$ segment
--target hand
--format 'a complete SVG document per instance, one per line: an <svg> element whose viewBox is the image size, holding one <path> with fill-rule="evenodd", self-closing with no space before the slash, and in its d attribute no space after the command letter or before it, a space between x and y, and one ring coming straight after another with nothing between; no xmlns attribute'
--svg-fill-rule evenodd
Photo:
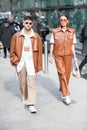
<svg viewBox="0 0 87 130"><path fill-rule="evenodd" d="M44 72L41 70L37 72L35 73L37 74L42 74Z"/></svg>
<svg viewBox="0 0 87 130"><path fill-rule="evenodd" d="M77 57L74 57L74 62L78 62L78 61Z"/></svg>
<svg viewBox="0 0 87 130"><path fill-rule="evenodd" d="M52 64L53 63L53 59L50 55L49 60L49 62Z"/></svg>

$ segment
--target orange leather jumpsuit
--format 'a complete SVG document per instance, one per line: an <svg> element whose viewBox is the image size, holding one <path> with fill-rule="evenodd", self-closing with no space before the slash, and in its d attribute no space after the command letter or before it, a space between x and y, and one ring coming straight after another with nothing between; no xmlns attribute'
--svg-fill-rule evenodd
<svg viewBox="0 0 87 130"><path fill-rule="evenodd" d="M71 70L72 64L72 47L73 41L75 30L74 28L66 28L68 29L64 32L65 31L62 31L61 27L57 27L59 28L53 29L54 45L54 54L56 66L59 77L60 83L60 90L62 94L62 96L68 96L70 94L68 86L70 77Z"/></svg>

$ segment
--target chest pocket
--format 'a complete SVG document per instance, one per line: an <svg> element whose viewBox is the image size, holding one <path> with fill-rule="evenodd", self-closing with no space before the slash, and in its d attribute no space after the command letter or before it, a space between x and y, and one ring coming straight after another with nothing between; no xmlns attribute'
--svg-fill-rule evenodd
<svg viewBox="0 0 87 130"><path fill-rule="evenodd" d="M68 39L72 40L73 38L73 34L72 33L68 33L67 36Z"/></svg>
<svg viewBox="0 0 87 130"><path fill-rule="evenodd" d="M35 38L31 38L32 46L33 51L38 51L38 46L37 39Z"/></svg>
<svg viewBox="0 0 87 130"><path fill-rule="evenodd" d="M63 34L61 34L61 31L60 33L56 33L54 37L55 40L59 40L63 39Z"/></svg>

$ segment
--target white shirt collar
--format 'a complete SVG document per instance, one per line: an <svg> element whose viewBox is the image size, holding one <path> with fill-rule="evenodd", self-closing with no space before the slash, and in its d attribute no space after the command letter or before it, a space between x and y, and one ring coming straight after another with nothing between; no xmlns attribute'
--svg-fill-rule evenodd
<svg viewBox="0 0 87 130"><path fill-rule="evenodd" d="M22 35L26 37L35 37L35 35L33 29L31 29L31 33L28 35L27 36L24 32L24 27L21 32L21 36Z"/></svg>

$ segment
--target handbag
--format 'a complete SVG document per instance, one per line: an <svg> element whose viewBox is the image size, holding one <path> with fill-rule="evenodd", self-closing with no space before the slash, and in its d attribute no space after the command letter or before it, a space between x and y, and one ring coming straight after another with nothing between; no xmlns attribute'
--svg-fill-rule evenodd
<svg viewBox="0 0 87 130"><path fill-rule="evenodd" d="M73 66L72 75L77 78L80 78L80 73L77 61L75 61Z"/></svg>
<svg viewBox="0 0 87 130"><path fill-rule="evenodd" d="M1 41L0 42L0 50L4 48L4 47Z"/></svg>

